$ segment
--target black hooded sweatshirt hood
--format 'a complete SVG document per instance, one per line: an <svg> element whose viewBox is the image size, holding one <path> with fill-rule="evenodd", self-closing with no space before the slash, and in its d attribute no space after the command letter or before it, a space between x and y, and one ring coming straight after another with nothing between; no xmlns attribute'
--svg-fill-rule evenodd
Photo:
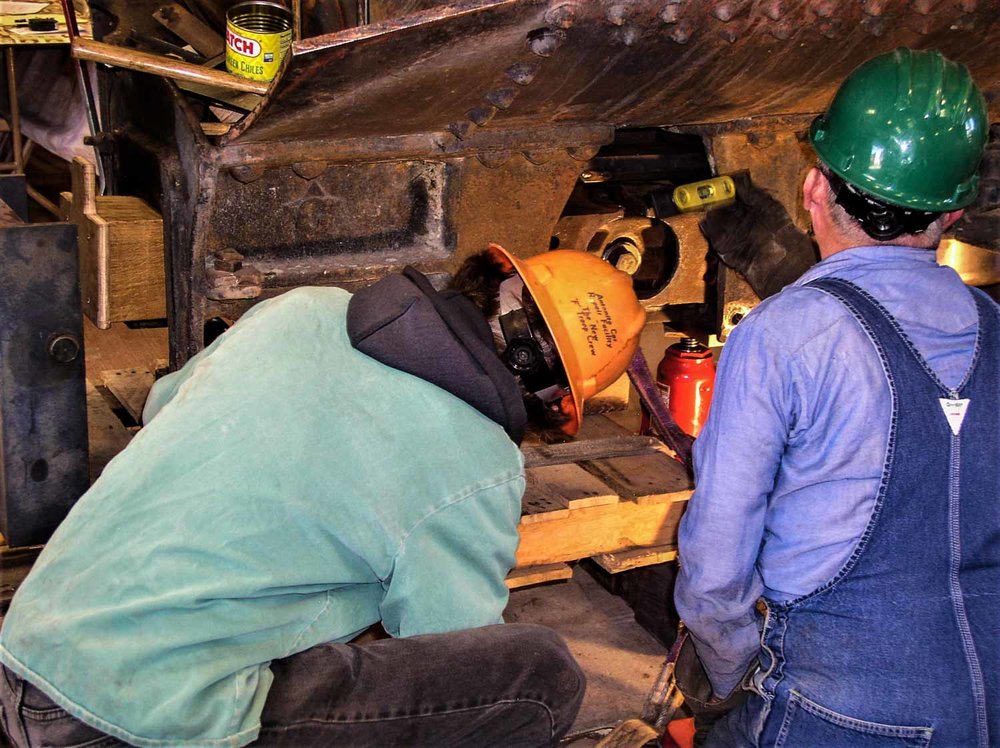
<svg viewBox="0 0 1000 748"><path fill-rule="evenodd" d="M523 438L527 417L518 382L496 352L490 327L480 310L468 298L456 291L437 292L427 278L412 267L407 267L402 274L393 274L354 294L348 305L347 329L351 343L358 350L387 365L424 379L455 395L501 426L516 444Z"/></svg>

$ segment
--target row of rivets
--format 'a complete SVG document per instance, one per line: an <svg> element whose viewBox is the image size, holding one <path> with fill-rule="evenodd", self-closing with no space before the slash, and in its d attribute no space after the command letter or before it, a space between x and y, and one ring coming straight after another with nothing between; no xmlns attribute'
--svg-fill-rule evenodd
<svg viewBox="0 0 1000 748"><path fill-rule="evenodd" d="M528 49L535 55L545 58L551 56L565 41L567 36L564 30L571 27L575 21L576 11L575 6L567 3L548 10L545 20L555 28L548 27L535 30L528 34L526 42ZM517 93L515 87L501 86L488 91L485 95L485 103L470 109L466 112L467 121L453 122L446 128L458 139L464 139L468 136L472 123L481 127L485 126L495 117L499 110L505 110L510 107ZM506 71L506 77L519 86L526 86L532 82L540 68L540 61L523 61L512 64ZM496 156L480 156L480 161L492 163L496 161Z"/></svg>
<svg viewBox="0 0 1000 748"><path fill-rule="evenodd" d="M253 165L241 165L230 167L228 171L231 176L241 183L246 184L256 181L263 177L269 167L259 164ZM298 162L291 164L291 168L294 173L305 180L313 180L325 173L329 164L325 161L309 161L307 162Z"/></svg>

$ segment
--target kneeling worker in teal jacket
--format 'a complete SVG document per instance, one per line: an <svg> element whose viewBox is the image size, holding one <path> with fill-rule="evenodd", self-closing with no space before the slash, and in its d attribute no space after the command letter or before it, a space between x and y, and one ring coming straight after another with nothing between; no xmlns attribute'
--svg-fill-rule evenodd
<svg viewBox="0 0 1000 748"><path fill-rule="evenodd" d="M557 250L520 261L496 246L467 260L446 290L440 292L412 268L352 295L338 288L301 288L259 304L182 369L156 382L144 411L145 426L71 511L18 591L0 633L0 703L4 729L14 745L268 746L551 746L568 730L583 698L584 678L562 641L546 628L524 625L497 626L508 597L504 578L514 563L524 479L519 443L528 422L572 434L578 429L584 400L620 376L636 348L644 317L627 276L587 253ZM379 621L392 638L361 645L346 643Z"/></svg>

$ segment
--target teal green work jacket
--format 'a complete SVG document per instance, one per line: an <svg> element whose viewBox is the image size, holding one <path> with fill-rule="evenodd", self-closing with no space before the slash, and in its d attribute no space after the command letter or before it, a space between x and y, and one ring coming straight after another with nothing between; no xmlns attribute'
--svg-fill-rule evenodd
<svg viewBox="0 0 1000 748"><path fill-rule="evenodd" d="M0 635L0 660L80 720L138 746L241 746L254 740L272 677L268 663L325 642L345 642L379 620L393 637L447 631L499 622L508 597L503 578L513 564L524 479L520 452L501 427L458 398L424 380L381 364L351 347L344 324L349 294L339 289L298 289L256 306L215 343L153 388L143 416L148 424L113 461L56 532L15 597Z"/></svg>

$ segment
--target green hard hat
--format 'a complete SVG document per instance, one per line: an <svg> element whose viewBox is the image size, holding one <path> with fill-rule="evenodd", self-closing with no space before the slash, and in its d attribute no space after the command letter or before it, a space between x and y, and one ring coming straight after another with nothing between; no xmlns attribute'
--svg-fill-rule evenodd
<svg viewBox="0 0 1000 748"><path fill-rule="evenodd" d="M845 79L825 113L813 120L809 138L820 160L843 180L888 203L926 212L943 212L962 208L976 199L979 179L977 171L984 150L989 127L984 97L965 66L947 59L938 51L919 51L901 48L864 62Z"/></svg>

